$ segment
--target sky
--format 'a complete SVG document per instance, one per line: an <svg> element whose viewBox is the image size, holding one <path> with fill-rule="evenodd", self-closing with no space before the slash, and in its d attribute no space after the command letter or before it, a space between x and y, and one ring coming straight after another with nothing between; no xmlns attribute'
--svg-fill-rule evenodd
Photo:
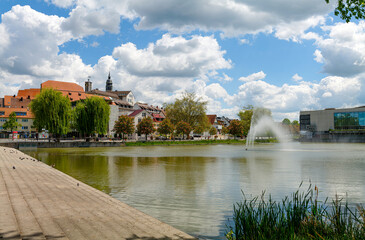
<svg viewBox="0 0 365 240"><path fill-rule="evenodd" d="M39 88L41 83L48 80L74 82L83 86L89 75L94 87L105 91L105 82L110 71L114 90L131 90L138 101L154 105L172 102L186 91L194 91L199 98L208 102L208 114L237 118L238 111L246 106L265 107L271 110L276 121L286 118L297 121L301 110L354 107L365 105L365 21L354 21L347 23L333 15L334 6L319 0L107 0L0 0L0 96L16 94L19 89Z"/></svg>

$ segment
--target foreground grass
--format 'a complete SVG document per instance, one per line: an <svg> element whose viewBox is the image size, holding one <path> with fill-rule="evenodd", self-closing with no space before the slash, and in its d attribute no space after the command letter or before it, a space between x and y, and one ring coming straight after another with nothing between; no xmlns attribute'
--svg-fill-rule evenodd
<svg viewBox="0 0 365 240"><path fill-rule="evenodd" d="M152 146L159 145L157 146L163 145L167 146L174 145L200 145L221 144L239 144L243 145L246 144L246 140L236 140L232 139L220 140L216 139L218 140L177 140L173 141L169 140L161 141L147 141L127 142L124 144L127 146ZM262 140L254 141L257 143L272 143L277 141L273 139L269 139L271 140Z"/></svg>
<svg viewBox="0 0 365 240"><path fill-rule="evenodd" d="M271 196L265 198L265 191L262 195L249 200L244 196L243 201L235 204L232 224L227 226L228 230L226 238L230 240L239 239L318 239L365 239L365 211L363 206L349 207L348 203L343 201L337 197L330 203L318 201L318 188L310 186L306 192L298 191L278 202L272 200Z"/></svg>

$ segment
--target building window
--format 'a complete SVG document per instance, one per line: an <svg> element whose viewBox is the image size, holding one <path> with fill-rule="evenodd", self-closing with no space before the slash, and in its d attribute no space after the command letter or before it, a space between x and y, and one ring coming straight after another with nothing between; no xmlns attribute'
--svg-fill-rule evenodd
<svg viewBox="0 0 365 240"><path fill-rule="evenodd" d="M334 113L334 121L335 129L364 129L365 127L365 112L336 112L338 113Z"/></svg>
<svg viewBox="0 0 365 240"><path fill-rule="evenodd" d="M146 117L146 113L144 113L146 112L142 113L142 117Z"/></svg>
<svg viewBox="0 0 365 240"><path fill-rule="evenodd" d="M8 121L4 118L2 118L1 120L0 118L0 122L4 122Z"/></svg>
<svg viewBox="0 0 365 240"><path fill-rule="evenodd" d="M141 121L141 118L138 118L138 123L142 122Z"/></svg>
<svg viewBox="0 0 365 240"><path fill-rule="evenodd" d="M27 130L28 128L28 126L22 126L23 131L24 130Z"/></svg>
<svg viewBox="0 0 365 240"><path fill-rule="evenodd" d="M26 112L15 112L16 116L26 116Z"/></svg>
<svg viewBox="0 0 365 240"><path fill-rule="evenodd" d="M4 111L0 111L0 116L5 115L5 112Z"/></svg>
<svg viewBox="0 0 365 240"><path fill-rule="evenodd" d="M28 122L28 119L22 119L22 122Z"/></svg>
<svg viewBox="0 0 365 240"><path fill-rule="evenodd" d="M0 130L4 129L2 128L4 127L0 126Z"/></svg>
<svg viewBox="0 0 365 240"><path fill-rule="evenodd" d="M300 130L303 131L308 130L308 126L310 126L310 114L305 114L307 115L300 115Z"/></svg>

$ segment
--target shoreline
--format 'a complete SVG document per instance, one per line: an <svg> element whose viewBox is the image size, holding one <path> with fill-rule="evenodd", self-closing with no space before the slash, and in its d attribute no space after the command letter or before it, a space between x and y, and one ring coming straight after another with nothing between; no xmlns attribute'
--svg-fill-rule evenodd
<svg viewBox="0 0 365 240"><path fill-rule="evenodd" d="M202 145L216 145L220 144L237 145L245 145L247 140L235 139L229 139L221 140L217 139L218 140L160 140L138 141L95 141L91 142L72 140L68 140L59 142L37 141L12 141L0 142L0 146L13 148L17 149L30 148L78 148L101 147L121 147L144 146L163 146ZM269 143L274 143L278 142L274 139L270 139L266 140L256 140L255 142L256 144Z"/></svg>

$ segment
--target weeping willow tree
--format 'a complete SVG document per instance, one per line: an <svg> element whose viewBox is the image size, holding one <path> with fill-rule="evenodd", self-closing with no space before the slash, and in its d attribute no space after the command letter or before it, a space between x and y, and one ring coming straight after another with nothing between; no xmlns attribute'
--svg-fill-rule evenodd
<svg viewBox="0 0 365 240"><path fill-rule="evenodd" d="M48 132L58 139L62 135L67 134L70 125L71 117L71 104L68 98L63 96L61 92L55 90L50 88L42 89L41 93L30 103L30 108L35 118L38 130L44 128L48 130Z"/></svg>
<svg viewBox="0 0 365 240"><path fill-rule="evenodd" d="M94 133L101 134L106 134L108 129L110 109L109 105L106 103L104 99L97 97L91 97L86 99L82 102L78 102L74 110L74 123L75 127L81 134L85 136L89 136Z"/></svg>

